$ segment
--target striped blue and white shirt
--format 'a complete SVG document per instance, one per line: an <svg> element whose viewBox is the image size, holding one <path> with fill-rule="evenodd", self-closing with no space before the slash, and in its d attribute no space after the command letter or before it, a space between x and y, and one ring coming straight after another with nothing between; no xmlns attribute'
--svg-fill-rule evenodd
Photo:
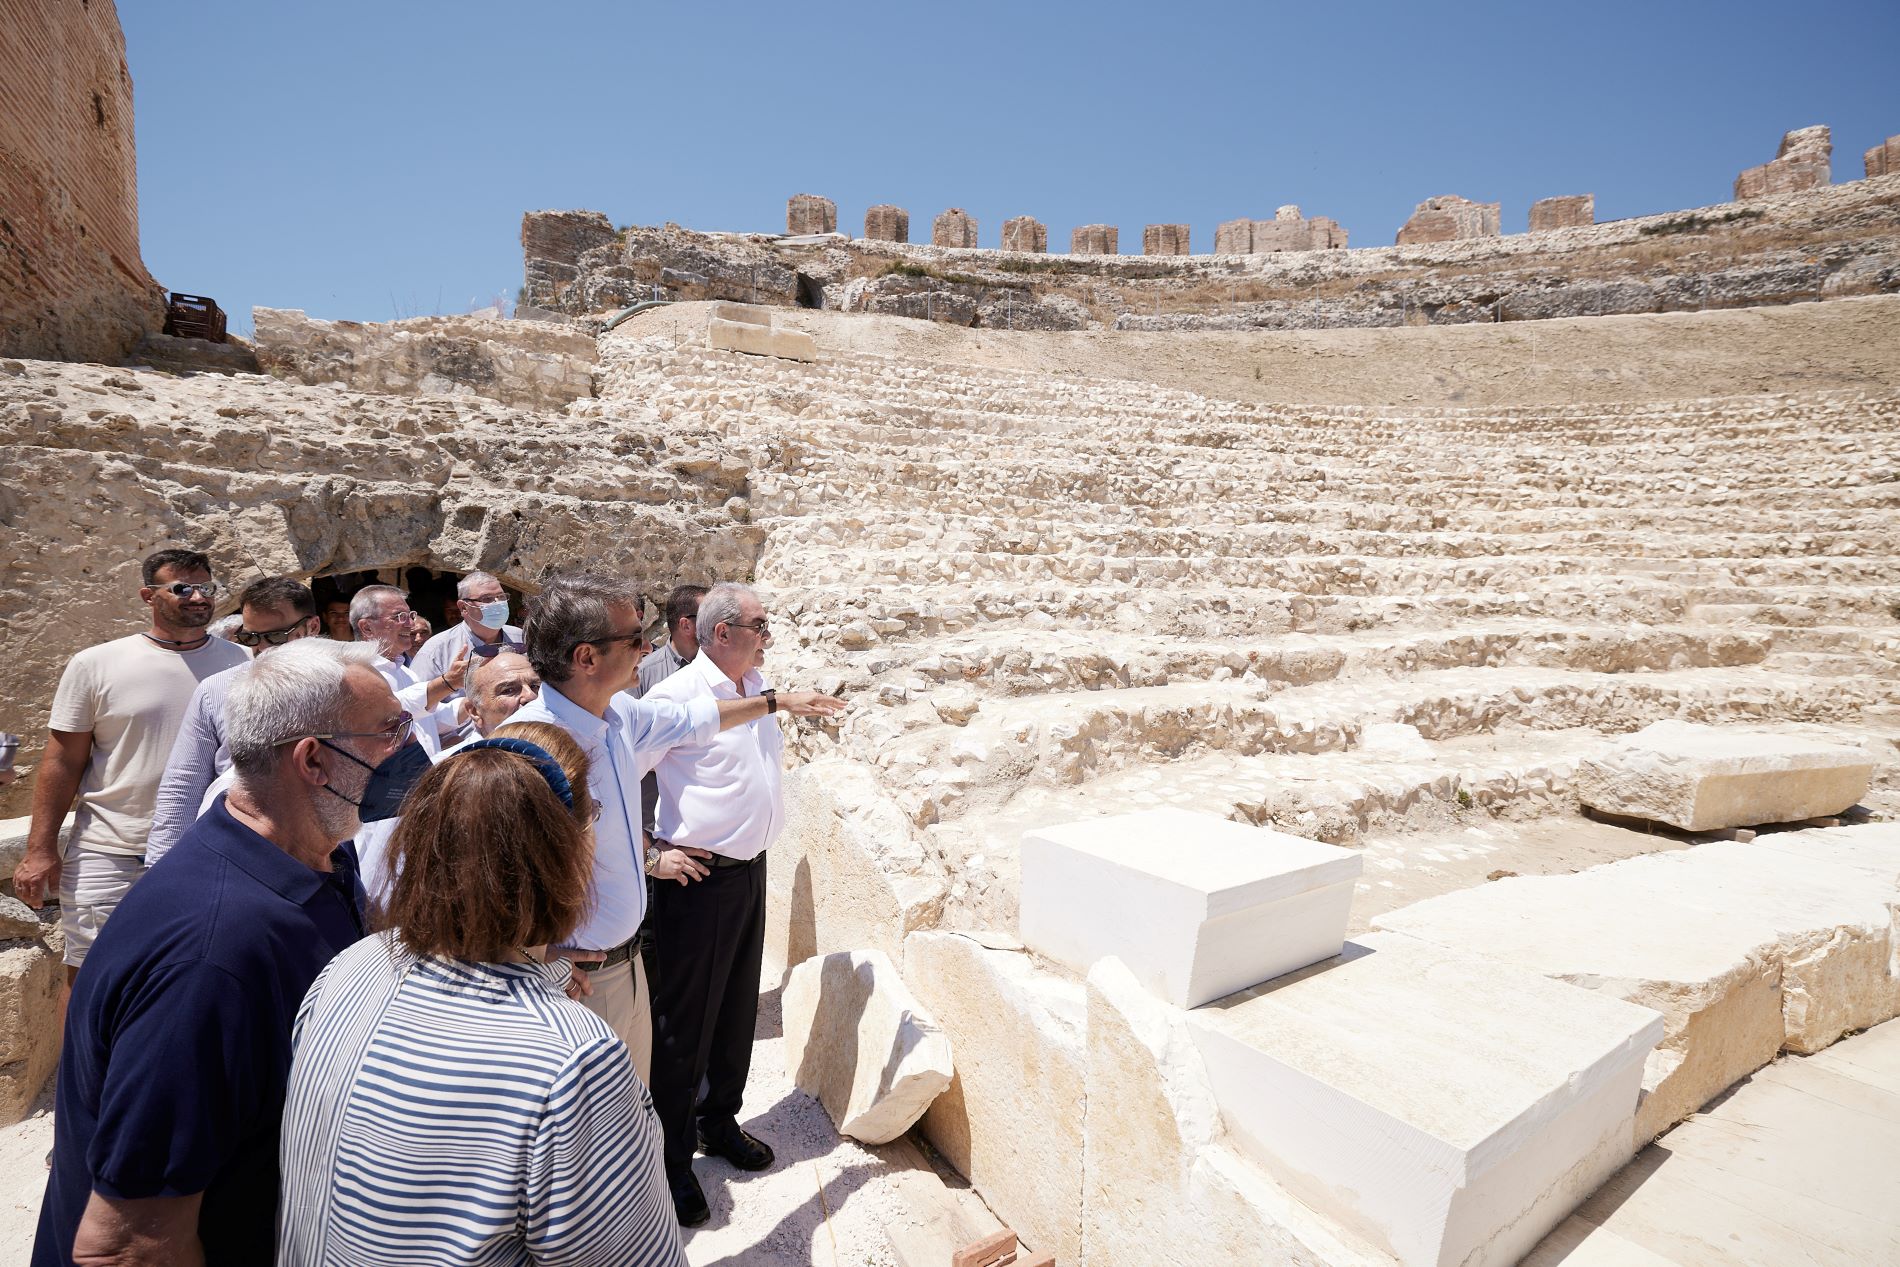
<svg viewBox="0 0 1900 1267"><path fill-rule="evenodd" d="M343 951L317 979L298 1012L283 1128L278 1262L306 1267L381 1264L611 1264L615 1267L686 1267L678 1226L663 1175L660 1128L625 1046L606 1023L562 992L564 971L533 964L473 964L437 957L417 958L386 932Z"/></svg>

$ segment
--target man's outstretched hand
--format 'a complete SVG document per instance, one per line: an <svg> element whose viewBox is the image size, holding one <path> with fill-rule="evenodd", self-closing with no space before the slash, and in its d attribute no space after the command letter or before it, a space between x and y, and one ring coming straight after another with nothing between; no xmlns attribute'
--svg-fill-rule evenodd
<svg viewBox="0 0 1900 1267"><path fill-rule="evenodd" d="M847 706L844 700L815 691L780 692L777 696L778 711L801 717L817 716L828 717L841 715Z"/></svg>

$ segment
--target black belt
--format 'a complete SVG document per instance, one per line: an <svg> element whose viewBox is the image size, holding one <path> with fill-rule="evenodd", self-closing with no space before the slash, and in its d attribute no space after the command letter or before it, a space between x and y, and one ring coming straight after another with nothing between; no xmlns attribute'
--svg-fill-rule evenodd
<svg viewBox="0 0 1900 1267"><path fill-rule="evenodd" d="M709 868L720 869L751 866L756 863L766 855L764 850L752 858L743 860L715 854L702 858L696 858L693 860ZM656 847L662 850L672 849L676 847L672 842L655 837L652 841Z"/></svg>
<svg viewBox="0 0 1900 1267"><path fill-rule="evenodd" d="M604 954L604 959L597 962L579 963L575 965L586 971L596 971L618 965L629 961L638 948L639 937L636 933L635 937L603 952L591 952ZM578 953L586 954L590 952L582 951Z"/></svg>

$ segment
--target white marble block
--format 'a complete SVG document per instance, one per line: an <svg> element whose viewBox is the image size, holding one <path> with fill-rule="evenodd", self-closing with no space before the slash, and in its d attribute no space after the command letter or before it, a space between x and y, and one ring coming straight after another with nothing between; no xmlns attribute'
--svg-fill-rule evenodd
<svg viewBox="0 0 1900 1267"><path fill-rule="evenodd" d="M1102 956L1117 956L1146 988L1177 1007L1191 1008L1338 954L1343 941L1353 890L1363 862L1356 852L1183 809L1159 809L1041 829L1025 834L1021 848L1020 936L1028 947L1083 974Z"/></svg>
<svg viewBox="0 0 1900 1267"><path fill-rule="evenodd" d="M708 325L708 343L712 349L734 351L747 354L810 362L817 359L815 343L810 335L797 330L782 330L759 324L712 318Z"/></svg>
<svg viewBox="0 0 1900 1267"><path fill-rule="evenodd" d="M1632 1124L1647 1054L1665 1030L1658 1013L1526 971L1385 932L1349 941L1338 960L1193 1012L1188 1019L1224 1122L1234 1140L1307 1205L1385 1250L1406 1267L1486 1267L1514 1263L1633 1154Z"/></svg>
<svg viewBox="0 0 1900 1267"><path fill-rule="evenodd" d="M879 950L839 952L806 960L791 971L781 995L787 1067L797 1086L817 1097L842 1134L872 1145L887 1142L908 1130L952 1081L951 1043L939 1025L909 992L891 960Z"/></svg>
<svg viewBox="0 0 1900 1267"><path fill-rule="evenodd" d="M1705 831L1834 815L1854 805L1866 794L1873 768L1872 758L1860 749L1793 736L1736 730L1676 721L1661 721L1616 741L1582 763L1574 780L1581 803L1597 811L1663 822L1687 831Z"/></svg>

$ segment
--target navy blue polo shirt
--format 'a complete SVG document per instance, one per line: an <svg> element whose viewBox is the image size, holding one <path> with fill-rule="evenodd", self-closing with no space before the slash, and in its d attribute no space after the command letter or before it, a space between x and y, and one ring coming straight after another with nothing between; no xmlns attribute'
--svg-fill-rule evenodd
<svg viewBox="0 0 1900 1267"><path fill-rule="evenodd" d="M92 1191L122 1199L204 1194L198 1223L207 1264L262 1264L272 1260L278 1192L280 1124L291 1057L291 1025L307 989L331 959L365 934L353 847L340 847L327 874L312 870L233 817L221 796L166 856L138 881L101 931L75 981L58 1072L54 1157L34 1246L33 1267L71 1264L75 1234Z"/></svg>

